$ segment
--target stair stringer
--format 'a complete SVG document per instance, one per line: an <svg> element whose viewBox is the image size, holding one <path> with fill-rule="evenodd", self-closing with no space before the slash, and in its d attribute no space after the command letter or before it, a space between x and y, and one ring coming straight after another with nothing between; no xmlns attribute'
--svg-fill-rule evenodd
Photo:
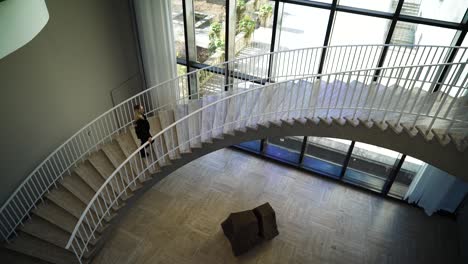
<svg viewBox="0 0 468 264"><path fill-rule="evenodd" d="M234 130L234 135L224 133L223 138L213 138L211 143L206 143L200 148L195 148L189 153L185 153L181 154L181 158L173 160L169 166L162 167L160 172L153 174L151 179L149 180L128 199L123 207L118 210L118 214L108 223L108 227L101 235L101 240L103 244L112 233L117 224L140 197L148 190L176 170L198 158L218 150L247 141L255 140L267 137L284 136L307 136L330 137L354 140L387 148L402 152L427 162L445 171L466 181L468 180L468 176L464 172L464 166L468 161L468 152L461 152L456 148L454 144L442 145L436 140L427 141L424 137L418 134L412 137L406 133L400 133L396 134L392 129L387 129L383 131L377 126L368 127L361 123L355 127L348 123L340 125L336 123L326 124L323 122L301 122L296 121L292 122L283 122L278 126L259 126L255 129L248 128L243 131Z"/></svg>

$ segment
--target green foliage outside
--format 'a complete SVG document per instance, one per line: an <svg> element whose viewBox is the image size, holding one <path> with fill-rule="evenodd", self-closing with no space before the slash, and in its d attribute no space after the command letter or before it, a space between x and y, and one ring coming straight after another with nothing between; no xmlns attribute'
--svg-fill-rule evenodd
<svg viewBox="0 0 468 264"><path fill-rule="evenodd" d="M238 19L243 16L243 15L246 10L246 5L245 0L238 0L236 4L236 9L237 17Z"/></svg>
<svg viewBox="0 0 468 264"><path fill-rule="evenodd" d="M246 15L240 20L239 21L239 31L244 32L245 34L245 38L246 38L250 37L253 32L254 32L256 23L255 22L250 16Z"/></svg>
<svg viewBox="0 0 468 264"><path fill-rule="evenodd" d="M224 50L224 42L221 38L221 24L216 21L211 24L210 28L209 37L209 44L208 48L210 52L214 52L217 50Z"/></svg>
<svg viewBox="0 0 468 264"><path fill-rule="evenodd" d="M266 21L272 14L273 10L273 6L269 4L265 4L261 6L258 12L260 20L263 25L265 25Z"/></svg>

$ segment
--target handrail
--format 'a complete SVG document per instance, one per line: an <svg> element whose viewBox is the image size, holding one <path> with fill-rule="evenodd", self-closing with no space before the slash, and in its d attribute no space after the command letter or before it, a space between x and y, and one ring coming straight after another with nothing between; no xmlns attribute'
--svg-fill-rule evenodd
<svg viewBox="0 0 468 264"><path fill-rule="evenodd" d="M163 136L175 129L177 125L182 124L186 121L212 107L237 97L240 97L248 93L252 93L257 90L268 89L275 87L284 88L285 84L295 83L295 81L314 80L325 77L336 76L344 76L360 75L360 73L365 73L364 85L366 85L368 77L374 76L369 72L373 72L377 69L392 74L396 69L395 76L379 77L378 85L383 80L392 78L397 80L396 84L399 85L403 75L412 76L416 78L410 79L409 87L406 91L413 92L416 82L426 82L429 78L428 77L431 70L439 72L444 67L452 67L453 71L450 77L446 87L447 92L443 100L446 100L451 90L457 86L457 95L459 95L461 90L466 90L465 84L467 80L466 76L460 86L458 84L461 74L468 62L463 63L448 63L410 66L404 66L381 68L372 68L360 70L355 70L324 74L316 74L306 77L288 80L263 86L260 86L226 96L214 102L208 104L179 119L152 137L153 140ZM72 247L80 260L84 251L79 253L77 249L73 247L73 242L76 237L80 227L85 219L86 216L105 189L109 186L112 180L120 174L123 169L126 172L126 166L132 166L131 162L139 156L139 151L145 148L150 144L146 142L136 150L122 163L115 170L99 189L89 203L79 219L71 236L67 244L66 249ZM142 167L140 172L135 177L120 194L120 195L113 200L117 201L122 194L142 175L162 158L160 157L147 166L146 168ZM431 117L429 114L421 114L420 112L412 113L412 110L405 112L405 107L409 96L400 112L396 109L391 110L388 105L385 109L384 121L388 111L402 114L406 113L410 115ZM358 105L360 101L359 99L355 107L347 107L355 110L354 114L359 109L366 109L378 111L383 111L383 107L371 108L374 104L375 98L369 107L365 108L365 104L360 107ZM433 119L450 120L452 123L456 121L460 123L468 124L468 121L447 118L446 114L440 118L437 116L441 108L439 105L436 115L432 116ZM300 110L296 108L291 109L291 105L292 95L289 104L289 109L283 110L282 108L278 111L273 113L283 112L300 111L305 110L303 106L304 100L303 98ZM170 150L168 149L164 156L167 155L184 144L192 140L191 138L186 142L181 143ZM95 224L94 231L91 227L91 236L101 222L104 217L98 217L98 224ZM321 107L314 106L314 111L318 109L330 109L330 105L324 108L323 103ZM112 204L100 213L104 215L108 214ZM86 249L88 241L80 235L84 243L84 248ZM427 73L425 77L421 77L421 73L426 69ZM345 95L341 109L343 109L347 97ZM224 123L223 125L216 128L212 128L210 132L220 127L224 127L228 124ZM362 94L362 88L358 98L360 99ZM246 119L250 119L254 116L247 116ZM403 82L406 85L408 78ZM401 98L403 90L398 97ZM369 83L377 83L369 80ZM195 137L201 137L201 133ZM420 87L418 92L424 88ZM353 93L351 100L355 97ZM398 103L394 106L398 108ZM240 120L235 120L232 122L237 122ZM335 89L335 83L332 88ZM326 116L328 119L328 111ZM316 88L320 91L321 88ZM89 241L89 235L87 234Z"/></svg>
<svg viewBox="0 0 468 264"><path fill-rule="evenodd" d="M168 85L179 87L180 83L186 83L193 79L199 80L200 75L216 68L225 67L233 76L233 80L226 84L222 82L220 86L235 87L238 75L250 70L251 66L261 62L263 68L273 58L273 66L275 70L272 74L271 79L291 78L287 76L308 76L314 71L319 53L326 50L327 54L325 73L352 66L354 70L360 67L366 68L380 56L383 47L394 47L394 51L387 52L387 65L399 65L410 63L422 64L440 62L444 59L450 50L455 49L463 50L459 60L464 60L467 48L451 46L425 45L414 46L410 45L378 44L367 44L365 45L349 45L327 46L271 52L233 60L202 68L163 82L137 94L109 109L81 128L51 153L28 175L3 204L0 210L0 232L4 241L8 239L25 217L29 217L29 212L49 189L67 172L94 149L105 141L110 140L112 135L125 128L132 121L128 117L128 106L133 102L149 100L149 104L154 104L154 93L163 90ZM291 69L284 69L283 64L275 62L281 58L300 61L301 65ZM183 94L182 99L188 99L192 96L200 96L200 92L193 95L185 95L188 87L183 87L176 93ZM252 81L256 78L265 79L264 72L258 72L258 76L242 82ZM400 56L402 51L410 51L414 55L410 61L410 56ZM174 102L158 105L153 111L165 108ZM236 69L236 65L242 63L246 65ZM373 57L372 61L367 57ZM399 61L395 58L401 58Z"/></svg>

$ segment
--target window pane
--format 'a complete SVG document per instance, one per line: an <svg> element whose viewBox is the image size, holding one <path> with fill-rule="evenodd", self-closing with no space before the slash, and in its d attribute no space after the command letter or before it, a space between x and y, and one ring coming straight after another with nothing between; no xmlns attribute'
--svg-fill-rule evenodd
<svg viewBox="0 0 468 264"><path fill-rule="evenodd" d="M338 12L335 21L331 37L330 45L372 44L384 44L389 25L390 25L390 20L346 13L342 12ZM381 47L373 46L360 46L355 48L343 47L337 47L328 49L323 69L324 73L336 72L353 69L363 69L377 67L378 59L382 51Z"/></svg>
<svg viewBox="0 0 468 264"><path fill-rule="evenodd" d="M375 146L363 143L357 142L356 141L351 158L344 176L345 181L371 189L380 192L386 181L389 175L395 166L400 156L398 152Z"/></svg>
<svg viewBox="0 0 468 264"><path fill-rule="evenodd" d="M410 65L433 64L443 63L451 50L450 48L442 47L429 47L411 46L414 45L431 45L450 46L457 30L404 22L399 21L396 25L394 33L391 40L391 44L399 44L412 45L410 46L404 46L390 47L387 54L383 65L384 67ZM432 85L430 81L425 81L427 82L417 84L416 87L420 87L427 92ZM426 76L437 76L433 73L428 73L424 72L421 79ZM431 70L435 71L435 67Z"/></svg>
<svg viewBox="0 0 468 264"><path fill-rule="evenodd" d="M414 178L422 168L425 163L424 162L409 156L407 156L400 170L397 175L397 176L389 191L389 195L398 198L403 198L408 190L409 186Z"/></svg>
<svg viewBox="0 0 468 264"><path fill-rule="evenodd" d="M275 5L274 1L253 1L237 0L237 4L236 39L235 44L236 58L253 56L254 55L269 52L271 43L273 22L274 6Z"/></svg>
<svg viewBox="0 0 468 264"><path fill-rule="evenodd" d="M329 10L321 9L290 4L280 5L278 27L277 26L278 34L276 41L279 43L279 50L286 50L319 46L323 46L323 44L329 17Z"/></svg>
<svg viewBox="0 0 468 264"><path fill-rule="evenodd" d="M205 70L201 70L197 73L199 92L200 96L208 95L213 94L219 93L224 90L224 84L225 80L224 75L220 74L217 74L210 71Z"/></svg>
<svg viewBox="0 0 468 264"><path fill-rule="evenodd" d="M185 47L184 26L183 9L182 4L182 0L172 0L172 10L173 26L175 42L176 53L176 57L185 59Z"/></svg>
<svg viewBox="0 0 468 264"><path fill-rule="evenodd" d="M187 67L184 65L177 64L177 75L179 76L183 75L187 73Z"/></svg>
<svg viewBox="0 0 468 264"><path fill-rule="evenodd" d="M430 0L405 0L404 4L402 8L401 14L409 15L440 20L450 21L451 22L461 22L462 19L465 12L468 7L468 1L464 0L446 0L442 1Z"/></svg>
<svg viewBox="0 0 468 264"><path fill-rule="evenodd" d="M455 36L456 30L443 28L438 27L411 23L398 21L396 25L395 30L392 36L391 44L399 44L422 45L438 45L449 46Z"/></svg>
<svg viewBox="0 0 468 264"><path fill-rule="evenodd" d="M339 5L349 6L354 7L362 8L372 10L395 13L393 12L395 12L398 1L394 0L340 0Z"/></svg>
<svg viewBox="0 0 468 264"><path fill-rule="evenodd" d="M281 51L304 48L323 46L330 11L321 9L290 4L285 4L281 3L278 18L276 42L275 51ZM285 53L280 53L274 56L274 61L272 73L275 81L280 81L286 78L296 78L302 74L312 74L318 72L318 67L322 50L320 49L312 49L305 51L297 51ZM293 61L295 62L293 67Z"/></svg>
<svg viewBox="0 0 468 264"><path fill-rule="evenodd" d="M272 35L274 7L275 5L274 1L250 1L238 0L236 9L237 13L235 47L235 58L242 58L255 56L255 55L268 53L270 50ZM267 77L269 64L269 56L262 56L239 61L235 66L237 70L243 73L255 76L259 79Z"/></svg>
<svg viewBox="0 0 468 264"><path fill-rule="evenodd" d="M261 147L261 140L253 140L255 141L251 141L243 142L237 145L239 147L256 152L260 152Z"/></svg>
<svg viewBox="0 0 468 264"><path fill-rule="evenodd" d="M198 62L205 63L211 65L217 64L224 61L225 22L226 0L194 0L194 4L195 36L197 51L197 58ZM210 33L212 37L210 39Z"/></svg>
<svg viewBox="0 0 468 264"><path fill-rule="evenodd" d="M339 178L342 168L342 166L345 160L351 141L347 140L333 138L313 137L308 137L306 150L302 166L307 169L336 178Z"/></svg>
<svg viewBox="0 0 468 264"><path fill-rule="evenodd" d="M333 32L331 38L331 45L365 44L384 44L388 29L390 25L391 21L387 19L378 18L341 12L337 12L335 23L333 27Z"/></svg>
<svg viewBox="0 0 468 264"><path fill-rule="evenodd" d="M265 155L282 160L289 163L293 163L297 164L299 162L300 152L303 140L303 137L296 137L274 137L266 139L266 144L264 149Z"/></svg>

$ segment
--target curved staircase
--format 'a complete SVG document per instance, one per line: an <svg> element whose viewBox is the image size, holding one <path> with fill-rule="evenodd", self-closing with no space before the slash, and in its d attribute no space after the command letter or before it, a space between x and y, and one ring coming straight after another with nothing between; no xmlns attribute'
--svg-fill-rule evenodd
<svg viewBox="0 0 468 264"><path fill-rule="evenodd" d="M105 113L81 130L43 162L18 189L0 210L0 230L5 240L6 249L37 259L53 263L86 263L91 261L120 217L143 192L181 166L212 151L248 140L281 135L313 135L353 139L398 150L426 161L454 175L466 179L463 166L468 160L466 152L468 124L466 87L468 83L466 73L466 61L447 64L435 64L349 70L326 74L308 74L303 71L297 74L298 78L290 79L289 73L279 77L282 82L271 82L264 85L256 84L257 79L244 79L242 83L228 83L229 89L190 95L181 92L178 100L160 107L150 96L159 96L145 91ZM154 142L140 147L132 125L132 105L141 103L149 110L148 117ZM443 69L448 69L449 75L438 83ZM138 152L145 147L149 157L143 159ZM201 72L185 75L188 81ZM225 68L234 67L232 62L227 62ZM220 87L227 87L223 80ZM440 153L436 159L432 153ZM433 93L435 85L440 88ZM172 86L167 83L160 86Z"/></svg>

